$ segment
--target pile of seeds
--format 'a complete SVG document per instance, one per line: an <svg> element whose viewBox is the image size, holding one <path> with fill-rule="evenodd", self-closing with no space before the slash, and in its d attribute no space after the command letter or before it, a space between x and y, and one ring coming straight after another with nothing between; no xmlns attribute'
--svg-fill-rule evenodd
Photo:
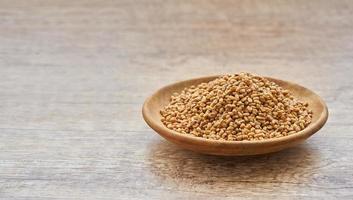
<svg viewBox="0 0 353 200"><path fill-rule="evenodd" d="M189 88L185 88L181 93L173 95L169 104L161 112L163 124L169 128L183 134L191 134L195 136L209 139L220 140L240 141L247 140L260 140L285 136L293 134L302 130L311 123L312 113L308 108L308 103L301 102L294 98L290 93L273 82L261 77L247 73L231 75L223 76L207 83L203 83Z"/></svg>

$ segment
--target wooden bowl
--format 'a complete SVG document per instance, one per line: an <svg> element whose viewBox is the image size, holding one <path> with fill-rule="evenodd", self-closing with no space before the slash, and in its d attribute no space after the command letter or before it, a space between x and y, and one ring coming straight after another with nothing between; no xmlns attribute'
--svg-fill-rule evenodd
<svg viewBox="0 0 353 200"><path fill-rule="evenodd" d="M298 99L309 103L309 107L313 112L313 116L311 124L301 131L291 135L278 138L274 138L257 141L226 141L212 140L181 133L168 129L161 121L160 110L166 106L169 103L171 95L175 92L179 92L189 86L211 81L220 76L210 76L178 82L164 87L160 89L145 101L142 111L144 119L150 127L167 140L176 144L183 148L205 154L233 156L262 154L279 151L293 146L299 144L319 130L325 123L328 117L328 110L323 100L316 94L310 90L297 84L277 79L266 77L267 79L276 83L282 87L290 91Z"/></svg>

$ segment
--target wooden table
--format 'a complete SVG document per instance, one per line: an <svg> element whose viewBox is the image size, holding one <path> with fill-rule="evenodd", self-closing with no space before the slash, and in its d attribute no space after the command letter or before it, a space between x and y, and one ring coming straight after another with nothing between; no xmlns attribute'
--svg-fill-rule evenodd
<svg viewBox="0 0 353 200"><path fill-rule="evenodd" d="M0 199L202 199L232 199L237 197L244 199L306 199L310 198L327 199L353 199L353 194L353 85L353 1L305 1L237 1L187 0L177 1L151 0L147 1L59 0L1 0L0 8ZM146 125L141 116L141 109L144 99L161 86L180 80L207 75L236 72L247 71L297 82L315 91L325 99L329 108L330 116L326 126L304 144L288 150L264 156L244 157L221 157L202 155L181 149L165 141Z"/></svg>

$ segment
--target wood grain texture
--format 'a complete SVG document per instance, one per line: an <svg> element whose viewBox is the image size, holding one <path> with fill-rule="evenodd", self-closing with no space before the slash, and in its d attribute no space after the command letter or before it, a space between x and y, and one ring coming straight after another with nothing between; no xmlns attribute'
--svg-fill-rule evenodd
<svg viewBox="0 0 353 200"><path fill-rule="evenodd" d="M279 1L183 0L179 1L143 0L139 1L65 0L0 0L0 199L164 199L202 199L206 198L219 199L291 199L298 198L353 199L353 160L352 153L353 127L352 119L353 101L353 2L348 0L337 1L319 0ZM236 158L225 158L201 155L181 149L165 141L154 133L144 122L141 115L141 107L144 99L161 86L180 80L196 77L245 71L292 81L311 89L323 97L329 107L330 117L325 127L303 145L281 152L264 156Z"/></svg>

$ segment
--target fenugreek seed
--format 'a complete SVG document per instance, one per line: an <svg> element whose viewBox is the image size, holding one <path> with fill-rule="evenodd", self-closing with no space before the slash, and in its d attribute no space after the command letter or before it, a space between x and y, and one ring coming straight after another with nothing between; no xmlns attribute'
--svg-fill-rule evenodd
<svg viewBox="0 0 353 200"><path fill-rule="evenodd" d="M266 135L262 133L258 133L260 134L256 134L253 136L258 138L259 137L264 137Z"/></svg>
<svg viewBox="0 0 353 200"><path fill-rule="evenodd" d="M239 141L243 139L243 135L240 135L235 138Z"/></svg>
<svg viewBox="0 0 353 200"><path fill-rule="evenodd" d="M170 120L170 122L175 122L176 120L176 118L175 117L171 117Z"/></svg>
<svg viewBox="0 0 353 200"><path fill-rule="evenodd" d="M265 120L265 118L261 116L256 116L256 119L263 120Z"/></svg>
<svg viewBox="0 0 353 200"><path fill-rule="evenodd" d="M300 124L299 124L301 129L304 129L305 128L304 123L305 122L300 122Z"/></svg>
<svg viewBox="0 0 353 200"><path fill-rule="evenodd" d="M294 127L295 131L298 131L296 132L300 131L300 127L299 126L295 124Z"/></svg>
<svg viewBox="0 0 353 200"><path fill-rule="evenodd" d="M290 135L296 133L296 131L290 131L288 134Z"/></svg>

